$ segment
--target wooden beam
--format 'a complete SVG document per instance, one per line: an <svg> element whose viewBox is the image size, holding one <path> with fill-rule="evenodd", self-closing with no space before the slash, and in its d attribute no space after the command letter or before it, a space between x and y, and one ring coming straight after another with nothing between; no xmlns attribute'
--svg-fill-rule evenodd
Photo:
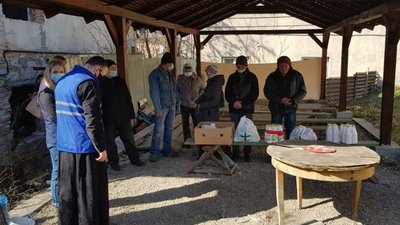
<svg viewBox="0 0 400 225"><path fill-rule="evenodd" d="M320 98L322 99L326 99L325 91L326 87L327 69L327 53L330 35L330 33L328 32L324 32L322 40L322 50L321 69L321 85Z"/></svg>
<svg viewBox="0 0 400 225"><path fill-rule="evenodd" d="M61 12L50 10L44 10L44 13L47 19L49 19L59 14Z"/></svg>
<svg viewBox="0 0 400 225"><path fill-rule="evenodd" d="M322 48L324 47L322 42L318 39L314 33L308 33L309 36Z"/></svg>
<svg viewBox="0 0 400 225"><path fill-rule="evenodd" d="M343 27L351 25L355 25L369 21L376 19L389 12L394 10L399 11L400 9L400 2L398 1L391 1L393 2L386 3L366 11L361 13L360 14L344 20L336 24L325 29L326 31L331 32L335 32L341 30Z"/></svg>
<svg viewBox="0 0 400 225"><path fill-rule="evenodd" d="M228 35L249 34L255 34L253 35L260 34L268 34L272 35L287 34L297 34L322 33L325 31L322 29L289 29L285 30L233 30L213 31L199 31L199 34L204 35Z"/></svg>
<svg viewBox="0 0 400 225"><path fill-rule="evenodd" d="M104 15L104 22L108 31L115 46L117 46L119 45L118 32L115 26L113 21L109 15Z"/></svg>
<svg viewBox="0 0 400 225"><path fill-rule="evenodd" d="M111 5L107 5L103 2L98 0L71 0L67 1L63 0L42 0L50 5L61 7L70 7L79 10L86 11L91 13L103 15L103 14L107 14L111 16L118 16L135 21L136 22L156 27L174 29L180 32L185 33L194 34L198 34L197 30L187 27L161 20L131 11L117 6ZM27 2L31 2L31 0L18 0L22 3Z"/></svg>
<svg viewBox="0 0 400 225"><path fill-rule="evenodd" d="M178 75L178 71L179 71L178 67L180 67L180 66L177 59L177 46L176 41L177 31L173 29L167 29L166 31L168 39L169 39L169 44L170 52L173 58L175 67L173 71L174 76L177 77Z"/></svg>
<svg viewBox="0 0 400 225"><path fill-rule="evenodd" d="M116 57L118 73L121 76L125 78L125 81L128 87L129 87L130 80L129 82L128 65L128 59L127 38L127 34L129 27L127 26L128 24L126 18L120 17L112 17L113 22L117 31L118 37L118 43L119 43L116 47Z"/></svg>
<svg viewBox="0 0 400 225"><path fill-rule="evenodd" d="M202 74L201 65L201 49L202 43L200 41L200 35L194 35L194 41L196 49L196 71L198 76L202 77L201 74Z"/></svg>
<svg viewBox="0 0 400 225"><path fill-rule="evenodd" d="M207 36L201 43L202 46L206 45L208 42L214 35L211 34Z"/></svg>
<svg viewBox="0 0 400 225"><path fill-rule="evenodd" d="M195 27L194 24L200 24L214 18L214 17L230 13L226 11L228 10L232 10L242 4L247 3L245 4L250 4L254 2L255 2L255 0L251 1L246 0L237 0L235 1L230 1L217 9L212 11L213 12L206 12L198 16L199 19L194 20L188 23L185 23L186 26L190 26Z"/></svg>
<svg viewBox="0 0 400 225"><path fill-rule="evenodd" d="M263 7L255 6L250 6L248 7L243 8L236 10L237 15L238 14L274 14L283 13L287 12L282 8L269 6L261 6Z"/></svg>
<svg viewBox="0 0 400 225"><path fill-rule="evenodd" d="M180 16L186 11L195 9L196 6L202 6L203 2L207 2L210 0L197 0L195 5L189 1L184 1L184 4L183 4L177 8L175 7L156 17L159 19L167 19L169 20L176 17Z"/></svg>
<svg viewBox="0 0 400 225"><path fill-rule="evenodd" d="M341 65L340 90L339 103L339 111L344 111L346 110L347 98L347 91L348 61L348 57L349 47L352 36L353 29L352 26L347 26L343 28L342 48Z"/></svg>
<svg viewBox="0 0 400 225"><path fill-rule="evenodd" d="M389 145L391 144L392 130L393 111L394 99L395 81L396 73L397 49L398 44L400 36L400 11L390 12L384 15L386 26L385 52L384 61L383 81L382 94L381 112L380 139L380 144Z"/></svg>

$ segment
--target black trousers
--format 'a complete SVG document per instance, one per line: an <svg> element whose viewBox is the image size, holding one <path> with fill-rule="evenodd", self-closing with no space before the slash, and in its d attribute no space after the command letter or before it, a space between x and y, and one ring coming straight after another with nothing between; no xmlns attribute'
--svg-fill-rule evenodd
<svg viewBox="0 0 400 225"><path fill-rule="evenodd" d="M193 126L197 126L198 122L196 117L197 111L197 109L186 107L181 105L180 108L181 109L182 121L183 128L184 142L187 138L191 138L190 125L189 121L190 115L192 118Z"/></svg>
<svg viewBox="0 0 400 225"><path fill-rule="evenodd" d="M129 120L120 120L118 121L104 121L105 134L106 138L106 148L108 156L109 164L114 165L119 164L119 159L117 146L115 142L116 134L117 132L120 137L126 150L126 152L131 163L132 163L140 158L140 156L135 144L134 135L133 130L132 132L132 127Z"/></svg>
<svg viewBox="0 0 400 225"><path fill-rule="evenodd" d="M60 152L59 155L58 186L59 204L59 225L109 225L109 219L108 185L107 171L107 167L105 162L98 162L94 159L98 158L98 153L82 154L76 154L64 152Z"/></svg>

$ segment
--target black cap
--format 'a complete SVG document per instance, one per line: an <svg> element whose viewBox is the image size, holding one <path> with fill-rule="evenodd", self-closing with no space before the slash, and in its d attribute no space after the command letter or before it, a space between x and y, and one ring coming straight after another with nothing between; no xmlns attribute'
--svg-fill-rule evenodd
<svg viewBox="0 0 400 225"><path fill-rule="evenodd" d="M161 59L161 64L172 63L173 63L173 59L171 53L168 52L164 53L164 54Z"/></svg>
<svg viewBox="0 0 400 225"><path fill-rule="evenodd" d="M242 65L246 66L248 65L247 60L248 59L244 56L242 55L238 57L237 57L236 61L236 65Z"/></svg>

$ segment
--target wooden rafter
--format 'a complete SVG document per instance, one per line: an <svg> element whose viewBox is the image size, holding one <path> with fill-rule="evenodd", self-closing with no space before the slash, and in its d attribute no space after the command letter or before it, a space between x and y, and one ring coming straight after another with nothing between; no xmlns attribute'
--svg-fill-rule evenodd
<svg viewBox="0 0 400 225"><path fill-rule="evenodd" d="M185 22L189 21L193 21L193 18L202 18L207 15L214 11L213 9L219 9L222 7L226 6L226 4L230 1L224 0L226 1L221 1L217 2L214 4L209 4L204 7L200 9L195 11L196 12L189 11L185 14L182 15L176 22L179 24L185 24Z"/></svg>
<svg viewBox="0 0 400 225"><path fill-rule="evenodd" d="M400 2L396 1L384 4L363 12L358 15L352 17L344 20L338 23L327 28L325 29L329 32L336 32L342 29L343 27L351 25L356 25L382 17L382 15L387 13L390 11L399 11L400 9Z"/></svg>
<svg viewBox="0 0 400 225"><path fill-rule="evenodd" d="M230 10L234 10L235 8L236 7L246 2L246 0L239 0L235 1L229 1L232 3L228 3L214 11L199 16L201 19L190 21L192 22L186 23L184 24L187 26L192 26L201 22L207 21L223 14L227 13L226 11ZM252 1L247 4L250 4L256 1Z"/></svg>
<svg viewBox="0 0 400 225"><path fill-rule="evenodd" d="M198 0L194 5L191 1L186 1L184 5L183 3L180 7L169 10L166 12L156 17L159 19L161 19L170 20L179 16L180 16L186 12L184 11L195 11L195 8L200 7L207 2L209 1L207 0Z"/></svg>
<svg viewBox="0 0 400 225"><path fill-rule="evenodd" d="M119 44L118 36L118 32L113 21L109 15L104 15L104 22L108 31L115 46L118 46Z"/></svg>
<svg viewBox="0 0 400 225"><path fill-rule="evenodd" d="M275 14L281 13L285 13L285 11L283 8L268 6L267 4L266 6L259 7L261 6L250 6L242 8L237 10L237 14L272 14L277 13Z"/></svg>
<svg viewBox="0 0 400 225"><path fill-rule="evenodd" d="M203 46L207 44L210 39L211 41L211 39L214 35L211 34L207 36L201 43L202 47Z"/></svg>
<svg viewBox="0 0 400 225"><path fill-rule="evenodd" d="M166 7L171 4L174 4L176 2L180 2L183 0L171 0L167 1L160 1L160 2L149 7L149 6L142 10L140 12L146 15L154 14L154 12Z"/></svg>
<svg viewBox="0 0 400 225"><path fill-rule="evenodd" d="M202 30L200 29L206 28L214 24L232 16L236 14L236 12L232 10L232 11L227 12L223 14L218 15L220 16L215 16L215 17L206 21L207 22L202 21L198 22L192 25L198 30Z"/></svg>
<svg viewBox="0 0 400 225"><path fill-rule="evenodd" d="M111 5L106 5L102 2L97 0L71 0L67 1L63 0L43 0L41 1L55 6L68 7L96 14L102 15L107 14L111 16L123 16L128 19L144 24L157 27L174 29L180 32L186 33L197 34L198 32L197 30L186 27L166 21L160 20L125 9L117 6ZM30 2L30 0L19 0L19 2ZM11 0L4 0L9 1Z"/></svg>
<svg viewBox="0 0 400 225"><path fill-rule="evenodd" d="M325 31L322 29L289 29L285 30L233 30L213 31L202 31L198 32L201 34L216 35L229 35L248 34L272 34L270 35L277 34L275 35L284 34L297 34L322 33Z"/></svg>
<svg viewBox="0 0 400 225"><path fill-rule="evenodd" d="M314 33L308 33L309 36L322 48L324 48L323 42L322 41L318 39Z"/></svg>

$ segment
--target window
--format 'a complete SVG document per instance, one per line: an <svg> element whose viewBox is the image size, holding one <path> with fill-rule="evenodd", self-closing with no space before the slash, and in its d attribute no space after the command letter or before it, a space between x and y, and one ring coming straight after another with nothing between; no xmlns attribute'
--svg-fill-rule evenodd
<svg viewBox="0 0 400 225"><path fill-rule="evenodd" d="M236 59L236 57L222 57L222 63L227 64L234 64Z"/></svg>
<svg viewBox="0 0 400 225"><path fill-rule="evenodd" d="M2 7L3 13L4 14L6 18L12 19L16 19L28 21L28 10L26 7L22 7L5 5L3 3Z"/></svg>
<svg viewBox="0 0 400 225"><path fill-rule="evenodd" d="M45 19L45 16L43 10L33 9L24 7L12 6L4 5L3 3L2 7L3 13L4 14L6 18L13 19L28 21L35 22L43 24Z"/></svg>

